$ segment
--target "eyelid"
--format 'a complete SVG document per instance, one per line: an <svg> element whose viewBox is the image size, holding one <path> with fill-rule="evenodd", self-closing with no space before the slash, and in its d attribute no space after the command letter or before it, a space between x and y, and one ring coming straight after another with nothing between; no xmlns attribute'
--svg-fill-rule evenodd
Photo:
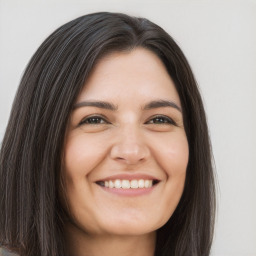
<svg viewBox="0 0 256 256"><path fill-rule="evenodd" d="M90 118L98 118L104 120L105 123L108 124L111 122L107 121L107 120L106 116L105 116L101 114L92 114L90 115L89 115L85 117L79 122L78 126L86 124L85 121L89 119ZM88 125L90 125L89 122ZM91 125L93 125L92 123Z"/></svg>
<svg viewBox="0 0 256 256"><path fill-rule="evenodd" d="M165 115L164 115L159 114L155 115L151 117L146 122L147 125L148 123L156 118L162 118L167 120L169 122L165 123L160 123L155 125L157 125L161 124L166 125L173 125L178 126L176 122L175 122L173 118L170 117Z"/></svg>
<svg viewBox="0 0 256 256"><path fill-rule="evenodd" d="M101 114L100 114L94 113L96 114L91 114L82 118L80 122L79 121L78 126L85 125L94 125L105 124L109 124L112 122L109 122L107 117L105 115ZM172 118L168 116L161 114L157 114L155 115L150 117L145 123L146 124L163 125L171 125L178 126L177 122ZM94 123L96 124L90 123L86 123L86 119L87 120L91 118L98 118L103 120L105 122L103 123ZM151 121L157 118L161 118L167 120L167 122L163 123L148 123Z"/></svg>

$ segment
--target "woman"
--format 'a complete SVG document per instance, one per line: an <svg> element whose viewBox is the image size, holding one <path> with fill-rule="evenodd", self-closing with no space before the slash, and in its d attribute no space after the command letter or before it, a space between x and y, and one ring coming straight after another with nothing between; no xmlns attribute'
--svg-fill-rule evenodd
<svg viewBox="0 0 256 256"><path fill-rule="evenodd" d="M148 255L198 255L209 255L212 241L215 207L214 175L212 169L210 144L203 105L193 74L185 57L172 38L162 29L148 20L115 13L95 13L78 18L62 26L46 39L32 58L25 72L16 96L1 149L0 161L1 199L0 240L1 246L21 255Z"/></svg>

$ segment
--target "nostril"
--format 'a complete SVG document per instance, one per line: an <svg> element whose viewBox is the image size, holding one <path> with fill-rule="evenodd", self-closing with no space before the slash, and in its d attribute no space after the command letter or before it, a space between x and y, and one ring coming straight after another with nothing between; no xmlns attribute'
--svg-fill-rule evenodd
<svg viewBox="0 0 256 256"><path fill-rule="evenodd" d="M110 155L112 159L131 165L137 164L142 162L147 159L148 159L149 155L150 155L149 150L144 144L140 144L130 141L125 140L127 141L123 142L120 142L114 145L113 146L110 152Z"/></svg>
<svg viewBox="0 0 256 256"><path fill-rule="evenodd" d="M127 155L124 157L116 157L115 160L122 162L128 165L135 165L144 161L146 159L143 157L139 157L135 155Z"/></svg>

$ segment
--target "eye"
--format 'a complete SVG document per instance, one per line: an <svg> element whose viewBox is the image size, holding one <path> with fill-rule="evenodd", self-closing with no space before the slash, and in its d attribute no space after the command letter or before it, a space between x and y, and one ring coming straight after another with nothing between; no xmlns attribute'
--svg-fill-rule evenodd
<svg viewBox="0 0 256 256"><path fill-rule="evenodd" d="M78 124L81 125L86 125L84 124L92 125L107 124L110 122L107 122L105 118L101 116L90 116L85 118Z"/></svg>
<svg viewBox="0 0 256 256"><path fill-rule="evenodd" d="M148 124L158 124L156 125L160 124L169 125L167 124L172 125L173 125L177 126L176 122L171 118L163 115L159 115L155 116L145 123Z"/></svg>

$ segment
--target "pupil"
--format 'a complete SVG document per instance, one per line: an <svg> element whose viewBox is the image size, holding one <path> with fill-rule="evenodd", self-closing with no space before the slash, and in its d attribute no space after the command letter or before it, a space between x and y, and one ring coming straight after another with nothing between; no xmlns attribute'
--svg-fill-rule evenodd
<svg viewBox="0 0 256 256"><path fill-rule="evenodd" d="M156 118L156 122L163 123L165 122L163 118Z"/></svg>
<svg viewBox="0 0 256 256"><path fill-rule="evenodd" d="M99 118L91 118L87 121L89 121L89 123L99 123Z"/></svg>

